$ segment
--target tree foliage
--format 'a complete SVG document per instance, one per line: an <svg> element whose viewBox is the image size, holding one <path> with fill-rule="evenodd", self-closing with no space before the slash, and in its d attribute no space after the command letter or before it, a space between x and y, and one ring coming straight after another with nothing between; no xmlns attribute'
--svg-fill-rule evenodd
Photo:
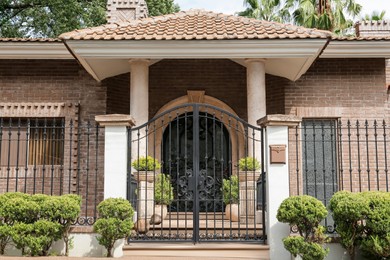
<svg viewBox="0 0 390 260"><path fill-rule="evenodd" d="M179 5L174 3L174 0L146 0L147 6L148 6L149 16L156 16L168 14L173 13L180 11L180 9Z"/></svg>
<svg viewBox="0 0 390 260"><path fill-rule="evenodd" d="M374 11L370 14L365 14L365 16L361 19L368 21L380 21L385 19L386 11L384 10L380 11L382 12L376 11Z"/></svg>
<svg viewBox="0 0 390 260"><path fill-rule="evenodd" d="M247 8L245 11L239 13L239 15L258 19L286 23L292 23L309 28L316 28L325 30L329 30L336 33L345 33L347 29L352 27L353 21L347 17L351 17L354 18L360 14L362 7L360 4L356 3L356 0L285 0L283 6L280 0L245 0L244 3Z"/></svg>
<svg viewBox="0 0 390 260"><path fill-rule="evenodd" d="M10 0L0 0L0 37L48 37L52 38L56 37L62 33L71 31L77 29L102 25L106 23L106 8L107 0ZM149 15L153 16L171 13L179 11L180 7L171 0L146 0L149 10Z"/></svg>
<svg viewBox="0 0 390 260"><path fill-rule="evenodd" d="M0 3L0 37L56 37L62 33L76 29L104 24L105 20L106 0L69 0L65 1L61 0L2 0Z"/></svg>

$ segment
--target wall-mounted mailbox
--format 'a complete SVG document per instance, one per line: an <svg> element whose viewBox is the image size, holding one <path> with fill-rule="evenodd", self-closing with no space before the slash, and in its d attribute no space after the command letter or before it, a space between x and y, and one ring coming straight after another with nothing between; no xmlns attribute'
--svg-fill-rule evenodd
<svg viewBox="0 0 390 260"><path fill-rule="evenodd" d="M270 145L270 163L273 164L286 164L286 145Z"/></svg>

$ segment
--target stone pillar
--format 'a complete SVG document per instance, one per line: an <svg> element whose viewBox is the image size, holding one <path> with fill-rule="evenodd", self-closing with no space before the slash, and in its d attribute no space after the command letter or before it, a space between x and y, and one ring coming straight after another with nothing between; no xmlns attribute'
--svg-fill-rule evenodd
<svg viewBox="0 0 390 260"><path fill-rule="evenodd" d="M129 61L130 65L130 113L134 118L137 126L140 126L147 122L149 117L149 64L150 64L149 60L139 59L134 59ZM132 140L138 140L133 143L132 158L137 158L141 156L147 157L146 150L146 138L141 138L145 136L145 128L141 128L139 133L135 131L132 136Z"/></svg>
<svg viewBox="0 0 390 260"><path fill-rule="evenodd" d="M256 126L257 120L262 117L266 116L266 102L265 63L265 59L246 59L245 61L247 69L247 105L248 123L251 125ZM250 140L261 140L260 132L258 130L253 137L252 132L248 132L248 147L247 156L254 157L259 161L261 157L261 146L255 144Z"/></svg>
<svg viewBox="0 0 390 260"><path fill-rule="evenodd" d="M260 223L263 219L259 216L256 217L257 195L257 181L261 174L261 171L252 172L254 171L239 171L239 195L240 201L239 205L240 213L240 223Z"/></svg>
<svg viewBox="0 0 390 260"><path fill-rule="evenodd" d="M266 227L267 240L270 247L270 259L286 260L291 259L291 255L284 247L282 239L290 234L290 228L288 224L281 223L276 219L278 209L283 200L289 197L289 178L288 155L288 127L294 127L300 123L301 119L295 116L281 115L268 115L258 121L258 124L265 129L265 147L265 155L266 189L266 201L267 205L266 218ZM285 155L285 163L273 163L270 159L270 145L286 146Z"/></svg>
<svg viewBox="0 0 390 260"><path fill-rule="evenodd" d="M154 189L155 173L154 171L144 172L135 172L133 173L138 182L138 186L137 195L138 195L137 202L137 207L138 219L147 219L149 220L154 213Z"/></svg>
<svg viewBox="0 0 390 260"><path fill-rule="evenodd" d="M266 116L266 97L265 68L265 64L263 59L248 59L245 61L247 69L247 103L248 123L252 125L256 125L258 119Z"/></svg>
<svg viewBox="0 0 390 260"><path fill-rule="evenodd" d="M101 126L105 127L105 142L104 165L104 199L111 198L127 198L127 183L128 143L127 127L131 127L134 126L134 119L129 115L121 115L115 114L113 115L104 115L96 116L95 119L99 124Z"/></svg>

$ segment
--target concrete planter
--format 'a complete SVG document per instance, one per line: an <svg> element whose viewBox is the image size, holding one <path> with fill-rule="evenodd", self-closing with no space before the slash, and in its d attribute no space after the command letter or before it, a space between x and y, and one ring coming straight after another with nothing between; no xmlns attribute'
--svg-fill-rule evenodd
<svg viewBox="0 0 390 260"><path fill-rule="evenodd" d="M155 181L156 175L159 173L156 171L135 171L137 172L133 172L133 174L135 178L138 182L144 181L146 182L153 183Z"/></svg>
<svg viewBox="0 0 390 260"><path fill-rule="evenodd" d="M239 220L239 208L238 204L227 204L225 210L225 219L229 219L232 222L238 222Z"/></svg>
<svg viewBox="0 0 390 260"><path fill-rule="evenodd" d="M261 174L261 171L242 171L240 170L238 174L239 180L241 182L257 181L259 178Z"/></svg>
<svg viewBox="0 0 390 260"><path fill-rule="evenodd" d="M167 209L167 205L155 205L155 210L154 214L160 215L162 218L163 221L167 216L168 211Z"/></svg>

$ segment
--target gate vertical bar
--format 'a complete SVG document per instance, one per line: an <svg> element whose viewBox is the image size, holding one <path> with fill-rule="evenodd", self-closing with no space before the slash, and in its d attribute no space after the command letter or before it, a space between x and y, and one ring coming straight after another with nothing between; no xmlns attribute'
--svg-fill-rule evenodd
<svg viewBox="0 0 390 260"><path fill-rule="evenodd" d="M200 155L199 148L199 106L194 104L193 111L193 167L195 182L193 183L194 187L193 188L194 192L193 215L193 223L194 231L193 240L195 244L199 242L200 229L199 231L199 193L198 189L199 175L199 153Z"/></svg>

